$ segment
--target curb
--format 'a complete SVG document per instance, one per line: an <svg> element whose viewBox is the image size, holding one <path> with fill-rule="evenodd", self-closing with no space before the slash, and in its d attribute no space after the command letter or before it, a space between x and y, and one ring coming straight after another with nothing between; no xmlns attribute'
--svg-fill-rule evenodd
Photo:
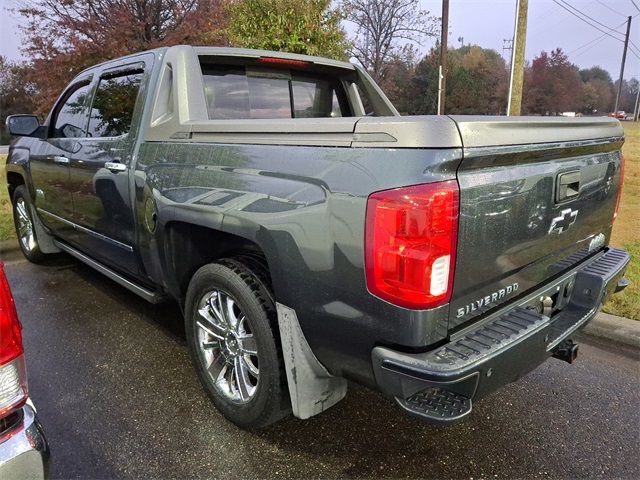
<svg viewBox="0 0 640 480"><path fill-rule="evenodd" d="M12 240L0 241L0 258L7 256L10 254L12 254L20 249L19 245L16 239L10 239Z"/></svg>
<svg viewBox="0 0 640 480"><path fill-rule="evenodd" d="M640 321L638 321L601 312L599 312L593 320L589 322L582 332L588 335L611 341L637 349L640 349Z"/></svg>

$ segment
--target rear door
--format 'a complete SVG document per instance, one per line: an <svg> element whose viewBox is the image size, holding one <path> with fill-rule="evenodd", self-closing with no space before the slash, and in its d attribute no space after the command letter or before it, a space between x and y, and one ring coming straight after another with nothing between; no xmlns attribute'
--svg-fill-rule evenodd
<svg viewBox="0 0 640 480"><path fill-rule="evenodd" d="M454 116L459 125L465 147L463 160L458 172L460 191L459 237L453 296L449 326L455 328L471 321L483 313L547 281L602 249L609 242L620 176L620 152L622 131L617 122L595 120L591 122L575 120L549 121L528 119L483 121L474 125L472 121Z"/></svg>
<svg viewBox="0 0 640 480"><path fill-rule="evenodd" d="M71 159L81 146L82 139L86 136L86 131L88 120L88 106L91 88L91 76L86 76L79 79L69 86L53 109L46 138L39 142L30 153L30 170L35 192L35 204L42 221L59 236L66 237L73 231L71 222L73 215L73 207L71 193L69 189L69 166Z"/></svg>
<svg viewBox="0 0 640 480"><path fill-rule="evenodd" d="M144 59L153 59L152 54L109 65L96 74L94 95L91 102L87 137L79 141L79 148L72 154L70 166L70 180L74 209L74 222L77 226L73 244L93 257L127 274L135 275L139 273L137 258L135 252L135 232L133 212L130 196L130 169L135 146L138 122L134 115L143 108L144 100L140 92L145 77L146 65Z"/></svg>

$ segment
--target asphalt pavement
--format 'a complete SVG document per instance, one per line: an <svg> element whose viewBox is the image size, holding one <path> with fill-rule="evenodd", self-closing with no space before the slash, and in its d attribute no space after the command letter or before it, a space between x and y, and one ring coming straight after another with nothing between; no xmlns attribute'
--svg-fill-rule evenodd
<svg viewBox="0 0 640 480"><path fill-rule="evenodd" d="M190 364L179 309L174 303L152 306L87 267L64 255L46 266L35 266L14 255L4 259L24 330L30 390L52 449L52 478L236 478L273 477L286 478L409 477L432 478L640 478L640 364L637 351L581 337L580 358L572 365L552 359L526 377L477 403L469 419L452 427L434 427L406 417L389 399L351 383L346 399L326 412L305 422L292 418L257 433L244 432L225 420L211 405L200 386Z"/></svg>

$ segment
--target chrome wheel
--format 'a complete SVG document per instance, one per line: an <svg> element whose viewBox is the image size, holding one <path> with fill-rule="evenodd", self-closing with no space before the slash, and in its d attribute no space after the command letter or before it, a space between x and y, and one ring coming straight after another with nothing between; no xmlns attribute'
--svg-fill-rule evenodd
<svg viewBox="0 0 640 480"><path fill-rule="evenodd" d="M32 252L37 247L32 220L28 212L28 206L23 198L19 198L15 205L15 210L18 234L19 239L23 247L26 252Z"/></svg>
<svg viewBox="0 0 640 480"><path fill-rule="evenodd" d="M236 403L245 403L251 400L256 393L259 377L257 345L246 316L235 300L228 294L220 290L214 290L203 295L198 305L198 317L196 321L197 337L199 356L216 389L226 398Z"/></svg>

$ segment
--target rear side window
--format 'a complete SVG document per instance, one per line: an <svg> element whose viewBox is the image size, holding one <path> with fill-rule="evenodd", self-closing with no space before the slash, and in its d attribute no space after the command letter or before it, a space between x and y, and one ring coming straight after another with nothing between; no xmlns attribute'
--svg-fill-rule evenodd
<svg viewBox="0 0 640 480"><path fill-rule="evenodd" d="M203 73L205 96L207 103L208 115L210 119L265 119L351 116L345 93L339 81L285 70L277 71L239 66L203 65Z"/></svg>
<svg viewBox="0 0 640 480"><path fill-rule="evenodd" d="M143 73L138 70L136 71L101 78L98 85L92 104L88 131L91 137L115 137L123 135L129 132L131 125L136 101Z"/></svg>
<svg viewBox="0 0 640 480"><path fill-rule="evenodd" d="M343 116L339 100L335 89L328 80L320 79L299 79L292 82L293 103L295 110L295 118L314 117L339 117Z"/></svg>
<svg viewBox="0 0 640 480"><path fill-rule="evenodd" d="M86 130L88 117L87 102L87 97L90 91L90 86L88 82L75 85L67 94L66 97L56 109L55 117L52 123L53 127L50 133L50 138L81 138L86 136Z"/></svg>

